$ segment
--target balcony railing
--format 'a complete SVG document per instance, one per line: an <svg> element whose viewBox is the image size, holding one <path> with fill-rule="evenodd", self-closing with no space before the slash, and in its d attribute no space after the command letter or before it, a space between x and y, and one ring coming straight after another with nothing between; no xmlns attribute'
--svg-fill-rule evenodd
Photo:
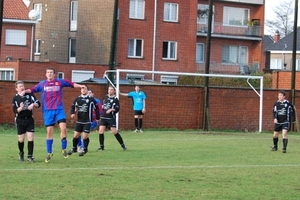
<svg viewBox="0 0 300 200"><path fill-rule="evenodd" d="M263 35L261 26L236 26L226 25L226 26L221 22L213 22L212 27L212 33L217 34L228 35L245 36L249 36L262 37ZM207 25L205 24L197 24L197 31L200 33L207 33Z"/></svg>

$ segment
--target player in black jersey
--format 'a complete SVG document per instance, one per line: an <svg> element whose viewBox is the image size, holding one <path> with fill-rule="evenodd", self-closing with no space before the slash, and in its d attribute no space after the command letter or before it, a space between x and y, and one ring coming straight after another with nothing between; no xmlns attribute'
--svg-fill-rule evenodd
<svg viewBox="0 0 300 200"><path fill-rule="evenodd" d="M79 152L79 156L82 156L88 152L89 138L88 136L90 132L93 119L93 111L95 110L96 115L96 119L99 120L100 119L98 105L97 107L97 103L94 98L88 95L88 90L86 86L85 86L81 88L81 95L76 98L73 103L71 107L71 118L75 117L76 110L77 112L77 119L74 131L73 144L73 148L68 152L68 156L77 151L78 138L82 132L82 136L84 145L84 150L81 152Z"/></svg>
<svg viewBox="0 0 300 200"><path fill-rule="evenodd" d="M103 106L103 113L100 119L99 134L99 138L100 148L99 146L98 151L100 150L104 150L104 134L106 127L110 127L111 132L112 132L119 143L123 149L124 150L128 149L125 145L121 136L118 132L116 128L116 114L119 112L120 108L119 101L117 97L115 95L115 91L114 87L110 86L109 86L108 90L108 94L105 97L103 101L102 108Z"/></svg>
<svg viewBox="0 0 300 200"><path fill-rule="evenodd" d="M36 108L40 107L40 103L35 96L31 93L24 94L25 89L23 81L16 81L15 86L17 93L13 98L12 101L12 105L13 111L15 114L15 120L17 129L18 137L19 159L20 161L24 161L24 146L25 134L26 132L28 142L27 145L28 150L28 154L27 158L30 163L34 162L33 152L34 148L34 133L35 129L33 115L33 109Z"/></svg>
<svg viewBox="0 0 300 200"><path fill-rule="evenodd" d="M292 119L291 119L294 114L294 110L292 105L289 101L285 99L286 95L286 91L279 91L278 96L278 101L274 104L273 109L274 125L275 123L273 138L273 142L274 146L272 147L272 151L277 151L278 147L278 138L280 131L282 131L283 143L283 147L282 152L285 153L287 148L288 140L287 134L290 127L290 125L292 121Z"/></svg>

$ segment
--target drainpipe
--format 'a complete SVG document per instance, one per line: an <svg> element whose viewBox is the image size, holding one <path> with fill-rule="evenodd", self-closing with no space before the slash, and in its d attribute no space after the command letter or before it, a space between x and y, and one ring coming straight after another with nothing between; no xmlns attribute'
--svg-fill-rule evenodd
<svg viewBox="0 0 300 200"><path fill-rule="evenodd" d="M152 70L154 73L155 69L155 64L156 48L156 29L157 21L156 23L157 7L157 0L155 0L154 9L154 21L153 36L153 51L152 66ZM152 79L154 82L154 74L152 74Z"/></svg>
<svg viewBox="0 0 300 200"><path fill-rule="evenodd" d="M2 32L3 18L3 8L4 0L0 1L0 54L1 56L1 51L2 41L1 40L2 36Z"/></svg>
<svg viewBox="0 0 300 200"><path fill-rule="evenodd" d="M30 61L34 60L33 59L33 51L34 37L34 25L35 27L34 23L32 26L31 41L30 56Z"/></svg>

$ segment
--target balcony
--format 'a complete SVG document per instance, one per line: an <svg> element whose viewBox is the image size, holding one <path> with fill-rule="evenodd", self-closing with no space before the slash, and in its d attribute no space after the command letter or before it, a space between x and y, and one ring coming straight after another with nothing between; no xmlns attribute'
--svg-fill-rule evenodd
<svg viewBox="0 0 300 200"><path fill-rule="evenodd" d="M238 26L226 25L226 26L221 22L213 22L212 27L212 37L224 37L229 38L233 37L237 39L242 39L257 40L261 40L263 36L262 30L262 26ZM207 34L207 25L205 24L197 24L197 35L200 36L206 36Z"/></svg>
<svg viewBox="0 0 300 200"><path fill-rule="evenodd" d="M223 0L221 1L228 2L243 3L250 4L254 4L263 5L264 1L265 0Z"/></svg>

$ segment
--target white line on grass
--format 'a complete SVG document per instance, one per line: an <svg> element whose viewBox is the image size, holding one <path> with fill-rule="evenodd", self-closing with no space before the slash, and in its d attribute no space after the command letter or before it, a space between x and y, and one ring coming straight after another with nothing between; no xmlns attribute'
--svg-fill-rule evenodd
<svg viewBox="0 0 300 200"><path fill-rule="evenodd" d="M269 164L271 165L231 165L227 166L225 165L221 165L203 166L205 165L199 166L157 166L137 167L107 167L87 168L41 168L21 169L17 168L13 169L14 168L4 169L0 169L0 171L63 171L67 170L71 171L82 170L88 170L92 171L97 170L141 170L162 169L202 169L223 168L251 168L256 167L256 168L277 167L299 167L300 165L300 164L285 164L273 165Z"/></svg>

